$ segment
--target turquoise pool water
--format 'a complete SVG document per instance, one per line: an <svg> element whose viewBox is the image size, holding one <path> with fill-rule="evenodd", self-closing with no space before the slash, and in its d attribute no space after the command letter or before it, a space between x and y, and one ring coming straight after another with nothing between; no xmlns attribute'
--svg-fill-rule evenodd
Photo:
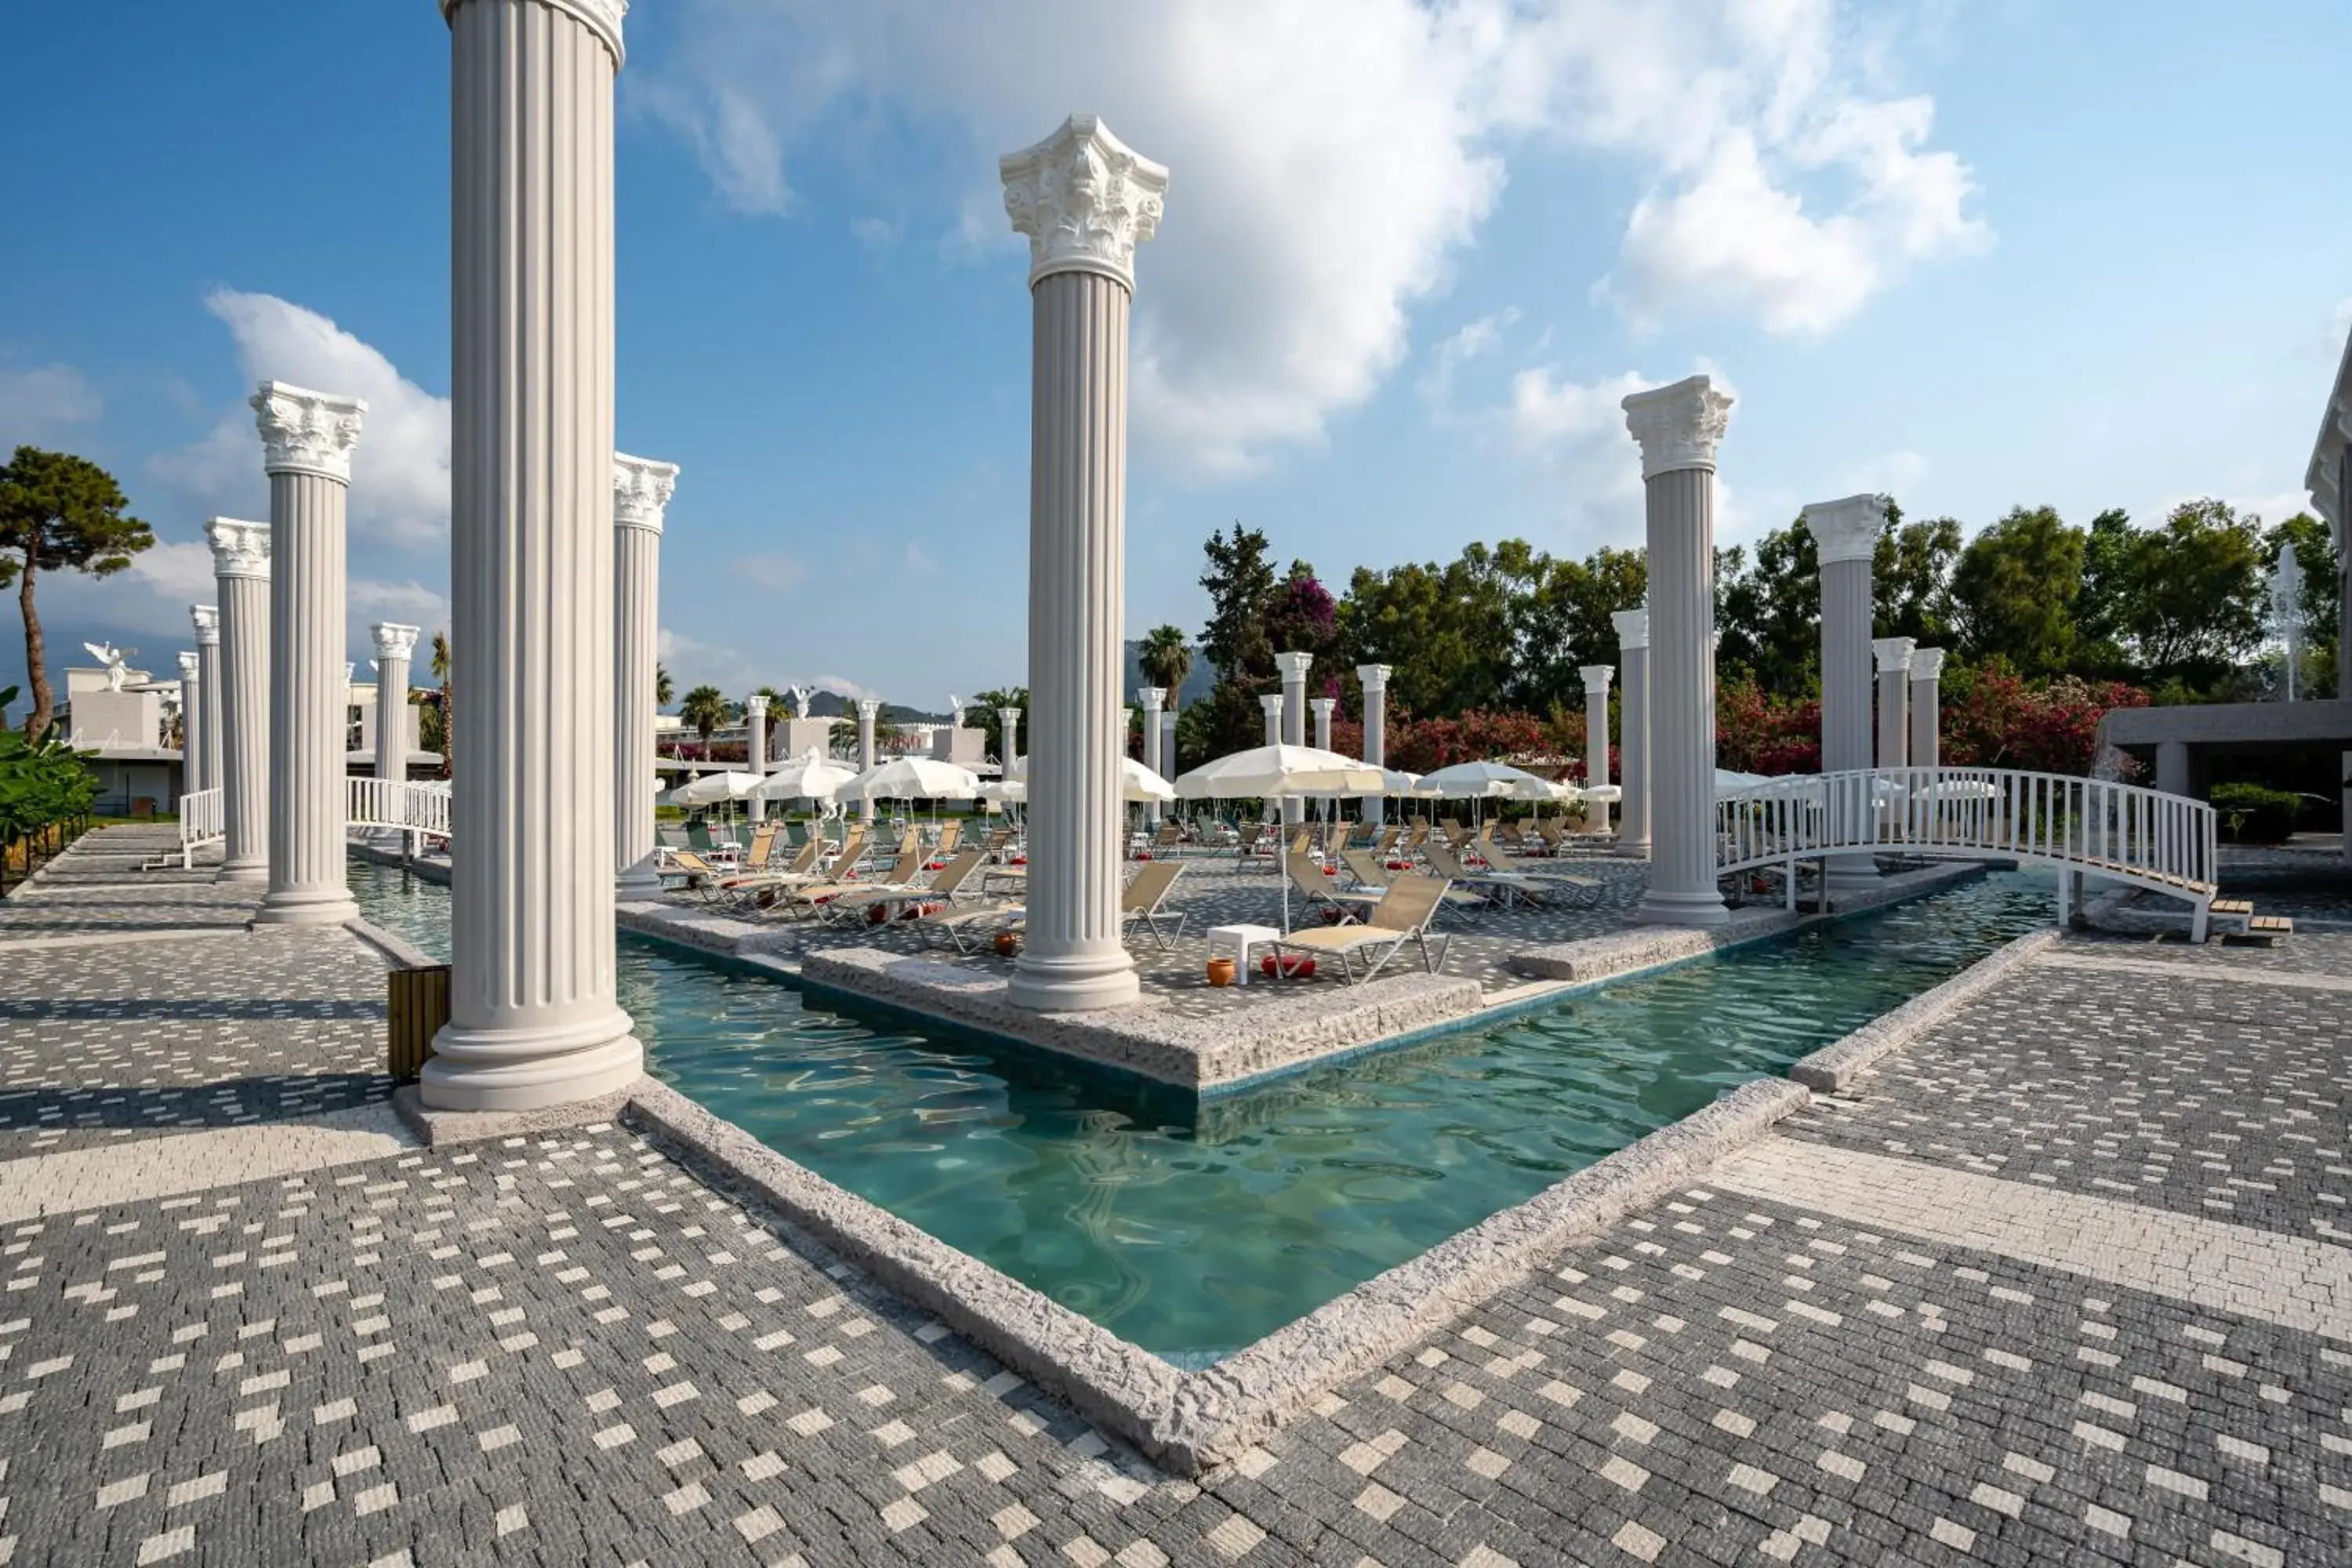
<svg viewBox="0 0 2352 1568"><path fill-rule="evenodd" d="M1593 992L1483 1028L1331 1066L1202 1105L1032 1054L804 1005L792 988L624 935L619 999L637 1021L654 1074L782 1153L1154 1352L1191 1366L1231 1352L1756 1077L1774 1073L2051 918L2049 878L1998 874L1916 902ZM447 890L355 863L353 889L365 913L439 955L447 952Z"/></svg>

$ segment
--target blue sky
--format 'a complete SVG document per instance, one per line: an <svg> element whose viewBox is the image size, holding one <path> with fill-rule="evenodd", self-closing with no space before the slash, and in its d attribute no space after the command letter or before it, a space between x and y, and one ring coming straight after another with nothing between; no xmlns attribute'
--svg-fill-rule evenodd
<svg viewBox="0 0 2352 1568"><path fill-rule="evenodd" d="M1615 403L1631 388L1710 368L1740 396L1720 458L1725 538L1748 538L1814 501L1872 487L1976 529L2016 503L2053 503L2073 520L2213 493L2275 517L2304 503L2299 479L2352 309L2352 180L2336 110L2352 7L2281 0L2248 7L2016 0L1865 5L1814 0L1620 0L1534 7L1487 0L1203 0L1115 7L1058 0L942 8L926 0L638 0L629 19L618 150L620 445L684 468L664 547L666 660L682 681L821 683L922 705L1024 679L1028 363L1025 252L1003 216L993 162L1085 108L1173 171L1163 230L1139 251L1127 625L1201 624L1200 538L1241 518L1327 576L1515 534L1559 552L1639 540L1639 475ZM14 84L0 110L16 215L0 258L0 438L75 449L112 468L166 545L109 583L47 584L54 671L83 638L114 637L166 670L210 582L203 518L267 513L246 393L267 374L370 398L352 502L352 652L373 618L446 625L447 36L430 0L113 1L24 8L7 26ZM0 685L22 677L14 611L0 613Z"/></svg>

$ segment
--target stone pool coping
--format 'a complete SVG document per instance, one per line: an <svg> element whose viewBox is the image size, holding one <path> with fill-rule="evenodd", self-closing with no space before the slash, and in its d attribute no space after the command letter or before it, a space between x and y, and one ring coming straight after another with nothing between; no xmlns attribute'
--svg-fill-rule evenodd
<svg viewBox="0 0 2352 1568"><path fill-rule="evenodd" d="M1843 1094L1861 1074L1999 983L2012 971L2030 963L2063 941L2065 933L2053 926L2017 937L1954 976L1791 1065L1788 1077L1810 1089L1825 1094Z"/></svg>

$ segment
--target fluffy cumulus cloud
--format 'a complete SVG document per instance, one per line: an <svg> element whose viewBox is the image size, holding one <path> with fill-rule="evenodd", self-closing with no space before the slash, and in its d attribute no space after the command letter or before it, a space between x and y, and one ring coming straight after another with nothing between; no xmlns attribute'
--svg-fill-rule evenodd
<svg viewBox="0 0 2352 1568"><path fill-rule="evenodd" d="M0 450L12 450L16 445L53 440L63 431L98 420L104 407L100 395L77 368L61 364L26 368L0 365Z"/></svg>
<svg viewBox="0 0 2352 1568"><path fill-rule="evenodd" d="M1143 451L1195 474L1242 472L1323 437L1329 417L1368 398L1404 357L1411 307L1447 287L1451 265L1494 208L1507 159L1572 152L1631 164L1641 187L1601 294L1639 324L1726 311L1790 333L1833 328L1913 263L1983 243L1965 163L1928 146L1932 104L1879 88L1891 49L1849 26L1831 0L1161 0L1106 8L1079 0L945 7L921 0L688 0L674 15L664 57L629 79L634 101L690 141L722 198L751 213L793 209L792 163L813 142L904 126L944 139L972 178L933 215L952 247L1013 245L992 178L994 155L1036 140L1069 108L1097 109L1127 141L1172 168L1167 226L1142 255L1133 372L1133 426Z"/></svg>
<svg viewBox="0 0 2352 1568"><path fill-rule="evenodd" d="M424 547L446 538L449 506L449 403L404 378L383 353L320 313L270 295L218 289L204 302L232 333L243 381L252 385L269 378L365 400L368 405L362 436L353 456L349 512L353 539L399 548ZM210 510L266 516L267 490L252 411L242 401L223 412L205 438L153 459L155 474Z"/></svg>

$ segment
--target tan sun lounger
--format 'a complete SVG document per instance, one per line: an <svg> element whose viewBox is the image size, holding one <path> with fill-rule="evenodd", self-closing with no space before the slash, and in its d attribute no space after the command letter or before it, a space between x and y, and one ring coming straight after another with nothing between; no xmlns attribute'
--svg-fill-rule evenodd
<svg viewBox="0 0 2352 1568"><path fill-rule="evenodd" d="M1342 981L1350 984L1372 979L1408 942L1418 944L1428 973L1439 971L1450 939L1440 937L1433 952L1428 927L1447 891L1446 882L1438 879L1400 873L1390 889L1360 922L1293 932L1273 942L1277 977L1286 972L1282 960L1290 954L1310 954L1319 959L1338 959Z"/></svg>

